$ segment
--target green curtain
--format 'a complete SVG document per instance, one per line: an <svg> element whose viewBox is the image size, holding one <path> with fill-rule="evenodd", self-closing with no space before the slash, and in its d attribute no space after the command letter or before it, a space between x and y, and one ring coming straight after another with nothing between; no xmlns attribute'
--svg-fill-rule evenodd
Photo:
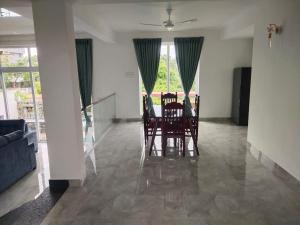
<svg viewBox="0 0 300 225"><path fill-rule="evenodd" d="M204 37L191 37L187 38L174 38L175 47L176 55L176 59L185 95L186 114L189 116L192 114L191 109L191 104L189 98L189 93L192 87L195 77L198 65L203 44Z"/></svg>
<svg viewBox="0 0 300 225"><path fill-rule="evenodd" d="M142 79L148 96L148 100L147 103L150 115L155 115L155 113L153 107L153 103L151 98L151 94L154 88L155 83L157 78L159 64L160 58L161 45L161 41L160 37L155 39L133 39L135 50L137 60Z"/></svg>
<svg viewBox="0 0 300 225"><path fill-rule="evenodd" d="M82 110L84 113L86 120L88 124L92 121L91 120L87 114L86 108L91 105L92 93L93 71L93 65L92 44L92 39L76 39L76 45L77 63L79 80L79 84L80 92L81 96Z"/></svg>

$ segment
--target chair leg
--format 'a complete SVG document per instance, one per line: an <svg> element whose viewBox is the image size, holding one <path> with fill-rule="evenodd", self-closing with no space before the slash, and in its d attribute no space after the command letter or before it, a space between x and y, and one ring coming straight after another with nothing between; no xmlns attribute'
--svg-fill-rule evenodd
<svg viewBox="0 0 300 225"><path fill-rule="evenodd" d="M146 135L147 130L146 132L146 126L144 124L144 138L145 146L147 141L146 142L147 133Z"/></svg>
<svg viewBox="0 0 300 225"><path fill-rule="evenodd" d="M199 152L197 144L198 144L197 140L198 140L196 137L196 144L194 145L196 152L197 156L199 156Z"/></svg>
<svg viewBox="0 0 300 225"><path fill-rule="evenodd" d="M199 155L199 153L198 146L195 146L196 151L197 155L198 157Z"/></svg>
<svg viewBox="0 0 300 225"><path fill-rule="evenodd" d="M162 147L163 145L162 152L164 158L166 155L167 140L167 138L163 137L162 137L163 142Z"/></svg>
<svg viewBox="0 0 300 225"><path fill-rule="evenodd" d="M177 145L177 140L178 139L174 138L174 147L178 146Z"/></svg>
<svg viewBox="0 0 300 225"><path fill-rule="evenodd" d="M199 152L197 144L198 144L198 127L196 130L196 138L195 136L196 140L196 144L195 147L197 155L199 156Z"/></svg>
<svg viewBox="0 0 300 225"><path fill-rule="evenodd" d="M157 125L155 125L155 127L152 133L151 145L150 146L149 156L151 156L152 150L154 143L156 133L157 129Z"/></svg>
<svg viewBox="0 0 300 225"><path fill-rule="evenodd" d="M183 144L183 151L182 149L183 153L183 157L185 157L185 138L184 136L182 140Z"/></svg>
<svg viewBox="0 0 300 225"><path fill-rule="evenodd" d="M164 146L164 136L162 132L161 135L161 148L163 152Z"/></svg>

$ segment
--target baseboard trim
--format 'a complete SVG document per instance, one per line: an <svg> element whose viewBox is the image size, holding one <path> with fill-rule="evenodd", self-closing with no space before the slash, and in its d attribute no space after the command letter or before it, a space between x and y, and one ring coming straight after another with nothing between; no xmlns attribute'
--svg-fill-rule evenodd
<svg viewBox="0 0 300 225"><path fill-rule="evenodd" d="M136 122L141 122L142 120L142 118L115 118L114 120L113 118L113 123L121 123Z"/></svg>
<svg viewBox="0 0 300 225"><path fill-rule="evenodd" d="M249 142L247 142L247 148L251 155L257 160L265 167L271 171L277 178L281 180L291 189L297 192L299 192L300 182L299 180L282 167L267 156L261 151L259 150Z"/></svg>
<svg viewBox="0 0 300 225"><path fill-rule="evenodd" d="M232 123L232 122L231 118L227 117L220 118L218 117L210 117L204 118L206 117L200 117L199 120L201 122L209 122L224 123Z"/></svg>
<svg viewBox="0 0 300 225"><path fill-rule="evenodd" d="M69 186L69 180L54 180L50 179L49 182L49 187L50 191L55 193L64 192Z"/></svg>
<svg viewBox="0 0 300 225"><path fill-rule="evenodd" d="M199 121L206 122L210 122L227 123L232 123L232 119L229 117L202 117L204 118L199 118ZM112 119L113 123L119 123L136 122L142 122L142 118L114 118L116 119Z"/></svg>

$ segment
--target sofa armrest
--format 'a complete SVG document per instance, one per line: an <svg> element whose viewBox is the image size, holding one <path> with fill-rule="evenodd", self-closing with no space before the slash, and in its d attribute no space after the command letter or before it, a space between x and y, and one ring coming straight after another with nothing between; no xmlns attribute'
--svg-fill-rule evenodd
<svg viewBox="0 0 300 225"><path fill-rule="evenodd" d="M24 135L24 138L26 138L28 142L28 146L29 145L33 144L34 146L34 151L37 152L38 150L38 145L37 136L35 131L29 131L31 130L27 131Z"/></svg>
<svg viewBox="0 0 300 225"><path fill-rule="evenodd" d="M27 147L28 152L29 150L30 162L31 168L29 168L33 170L36 169L37 165L35 150L35 148L34 144L29 145Z"/></svg>

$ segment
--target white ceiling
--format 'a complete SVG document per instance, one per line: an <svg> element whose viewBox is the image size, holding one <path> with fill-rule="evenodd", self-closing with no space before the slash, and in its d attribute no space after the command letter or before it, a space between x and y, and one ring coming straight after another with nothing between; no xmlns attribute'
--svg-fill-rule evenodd
<svg viewBox="0 0 300 225"><path fill-rule="evenodd" d="M174 22L193 18L197 18L197 22L175 26L175 30L186 30L208 28L221 28L225 26L226 22L230 20L255 3L256 0L196 0L192 1L188 0L182 1L148 0L74 0L75 27L77 31L87 31L86 28L90 30L94 28L96 33L106 33L110 31L163 31L166 29L158 27L144 26L139 23L154 23L160 24L167 19L166 9L170 6L173 10L171 18ZM0 35L15 34L26 34L33 33L32 11L30 5L28 6L29 0L1 0L0 7L5 5L5 1L8 7L9 3L13 3L8 9L16 12L23 16L16 18L0 18ZM22 7L17 7L17 2L21 2Z"/></svg>
<svg viewBox="0 0 300 225"><path fill-rule="evenodd" d="M166 9L171 6L173 10L171 18L175 22L193 18L197 18L199 21L192 23L179 25L174 28L177 30L185 30L205 28L218 28L223 27L226 22L243 10L248 7L251 1L239 0L211 0L209 1L184 1L168 3L164 2L140 3L136 3L94 4L87 4L83 5L77 4L75 7L75 11L83 16L93 17L96 21L100 21L105 23L115 31L157 31L164 30L164 28L140 25L140 23L149 23L160 24L167 19ZM84 12L90 15L84 15Z"/></svg>

